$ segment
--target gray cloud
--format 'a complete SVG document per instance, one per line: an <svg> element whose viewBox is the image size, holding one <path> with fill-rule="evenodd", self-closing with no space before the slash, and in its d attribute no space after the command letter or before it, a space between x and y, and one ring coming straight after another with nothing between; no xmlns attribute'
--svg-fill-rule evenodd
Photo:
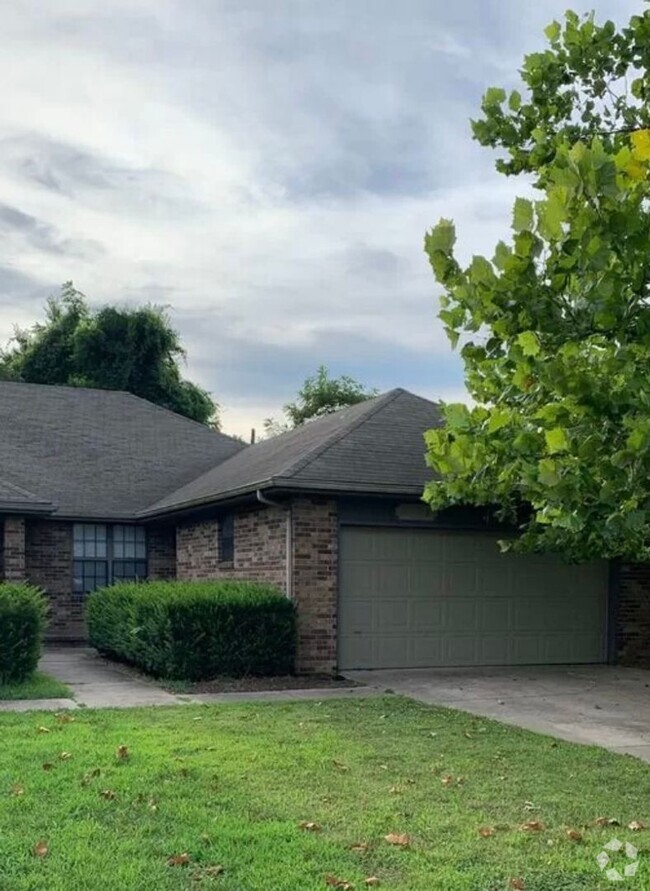
<svg viewBox="0 0 650 891"><path fill-rule="evenodd" d="M422 251L423 232L442 215L456 219L460 257L491 251L498 238L508 237L512 200L529 185L497 176L493 156L471 140L469 122L487 85L516 85L522 54L543 47L543 25L564 13L565 0L523 5L515 0L458 0L454 4L421 0L273 0L107 0L100 9L84 0L16 0L3 11L3 52L0 73L11 89L0 110L0 340L10 335L13 324L33 323L44 298L70 277L94 302L168 303L188 349L188 373L218 396L232 432L244 432L280 407L320 362L380 388L402 385L428 395L462 396L461 367L435 318L438 292ZM571 6L622 22L639 8L638 0L577 0Z"/></svg>

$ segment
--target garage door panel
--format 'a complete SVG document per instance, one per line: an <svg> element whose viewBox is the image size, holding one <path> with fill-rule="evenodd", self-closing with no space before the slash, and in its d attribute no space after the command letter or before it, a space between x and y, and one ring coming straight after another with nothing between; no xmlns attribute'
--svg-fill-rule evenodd
<svg viewBox="0 0 650 891"><path fill-rule="evenodd" d="M598 662L604 659L607 591L607 565L570 566L549 555L501 554L494 536L433 531L351 527L342 529L340 553L339 664L342 669L361 668Z"/></svg>
<svg viewBox="0 0 650 891"><path fill-rule="evenodd" d="M395 598L391 600L377 601L373 613L373 629L379 633L384 629L388 628L392 633L397 634L403 633L411 630L412 624L409 620L409 605L407 600Z"/></svg>
<svg viewBox="0 0 650 891"><path fill-rule="evenodd" d="M498 632L504 628L509 626L510 622L511 602L503 598L496 598L491 596L480 601L480 626L486 634L493 632Z"/></svg>
<svg viewBox="0 0 650 891"><path fill-rule="evenodd" d="M443 624L443 619L444 603L439 599L414 598L410 600L410 606L409 610L412 624L412 628L415 633L419 630L423 632L439 630Z"/></svg>
<svg viewBox="0 0 650 891"><path fill-rule="evenodd" d="M455 599L450 597L445 600L443 613L444 617L443 630L450 635L479 631L479 617L480 605L477 598L461 598Z"/></svg>

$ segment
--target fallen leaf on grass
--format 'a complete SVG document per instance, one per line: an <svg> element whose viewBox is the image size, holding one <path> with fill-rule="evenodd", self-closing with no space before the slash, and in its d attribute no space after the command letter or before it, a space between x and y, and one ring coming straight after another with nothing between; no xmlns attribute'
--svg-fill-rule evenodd
<svg viewBox="0 0 650 891"><path fill-rule="evenodd" d="M534 803L530 801L525 801L523 809L526 811L531 811L540 810L540 807L535 805Z"/></svg>
<svg viewBox="0 0 650 891"><path fill-rule="evenodd" d="M369 850L370 846L368 843L358 843L350 846L349 850L356 853L365 853Z"/></svg>
<svg viewBox="0 0 650 891"><path fill-rule="evenodd" d="M64 761L70 760L72 758L72 754L69 752L62 751L59 755L59 760Z"/></svg>
<svg viewBox="0 0 650 891"><path fill-rule="evenodd" d="M40 726L36 729L38 733L49 733L51 732L49 728L44 726Z"/></svg>
<svg viewBox="0 0 650 891"><path fill-rule="evenodd" d="M539 832L545 830L545 824L540 821L528 821L520 826L521 831L534 832Z"/></svg>
<svg viewBox="0 0 650 891"><path fill-rule="evenodd" d="M129 757L129 748L125 745L119 745L116 750L115 755L118 760L127 760Z"/></svg>
<svg viewBox="0 0 650 891"><path fill-rule="evenodd" d="M335 769L341 772L345 772L349 771L349 767L341 761L335 759L332 763Z"/></svg>
<svg viewBox="0 0 650 891"><path fill-rule="evenodd" d="M391 833L383 837L387 843L395 846L408 847L410 846L411 842L410 836L407 834L401 834Z"/></svg>
<svg viewBox="0 0 650 891"><path fill-rule="evenodd" d="M441 782L444 786L448 786L453 784L454 780L453 776L449 775L446 775L441 778Z"/></svg>
<svg viewBox="0 0 650 891"><path fill-rule="evenodd" d="M597 825L601 827L614 826L620 826L619 820L615 818L609 818L602 816L597 818L594 822Z"/></svg>
<svg viewBox="0 0 650 891"><path fill-rule="evenodd" d="M577 830L573 829L567 829L566 834L569 839L576 842L582 842L583 838L582 834Z"/></svg>
<svg viewBox="0 0 650 891"><path fill-rule="evenodd" d="M483 826L478 829L478 833L481 837L485 838L494 836L496 833L496 828L492 826Z"/></svg>
<svg viewBox="0 0 650 891"><path fill-rule="evenodd" d="M96 768L90 771L89 771L82 777L81 784L83 787L88 786L93 779L99 777L101 773L101 768Z"/></svg>
<svg viewBox="0 0 650 891"><path fill-rule="evenodd" d="M330 874L325 875L325 884L331 887L341 889L341 891L350 891L354 888L353 884L347 881Z"/></svg>
<svg viewBox="0 0 650 891"><path fill-rule="evenodd" d="M306 831L316 832L320 832L322 827L317 823L309 821L303 821L299 823L299 828Z"/></svg>
<svg viewBox="0 0 650 891"><path fill-rule="evenodd" d="M49 850L47 844L44 840L40 840L35 844L33 848L33 852L34 856L41 858L47 856Z"/></svg>
<svg viewBox="0 0 650 891"><path fill-rule="evenodd" d="M509 887L513 891L524 891L525 887L524 879L518 878L511 878L508 883Z"/></svg>
<svg viewBox="0 0 650 891"><path fill-rule="evenodd" d="M20 784L15 783L11 787L10 794L16 797L24 795L24 787Z"/></svg>
<svg viewBox="0 0 650 891"><path fill-rule="evenodd" d="M646 824L641 821L634 820L628 824L628 828L632 831L641 831L646 829Z"/></svg>
<svg viewBox="0 0 650 891"><path fill-rule="evenodd" d="M183 852L183 853L175 855L170 856L167 860L167 864L172 867L183 866L187 866L190 862L190 856L187 852Z"/></svg>
<svg viewBox="0 0 650 891"><path fill-rule="evenodd" d="M106 800L114 800L116 797L116 793L112 790L107 789L99 792L100 797L104 798Z"/></svg>
<svg viewBox="0 0 650 891"><path fill-rule="evenodd" d="M365 885L369 887L375 887L380 885L381 883L379 878L375 876L370 876L365 879Z"/></svg>
<svg viewBox="0 0 650 891"><path fill-rule="evenodd" d="M389 788L389 794L397 795L403 793L403 791L402 787L398 785L394 785Z"/></svg>

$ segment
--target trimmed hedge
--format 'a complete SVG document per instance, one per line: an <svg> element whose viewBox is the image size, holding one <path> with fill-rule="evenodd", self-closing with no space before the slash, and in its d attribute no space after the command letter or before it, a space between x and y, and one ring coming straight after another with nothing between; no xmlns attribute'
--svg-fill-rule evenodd
<svg viewBox="0 0 650 891"><path fill-rule="evenodd" d="M296 640L295 606L278 589L266 584L235 581L179 582L150 581L139 583L121 583L93 592L87 600L87 614L90 642L100 653L138 667L156 676L187 680L208 680L221 676L228 677L285 675L294 671Z"/></svg>
<svg viewBox="0 0 650 891"><path fill-rule="evenodd" d="M35 672L41 653L43 635L46 623L47 611L47 601L40 589L23 583L6 583L0 583L0 684L19 683L28 679Z"/></svg>

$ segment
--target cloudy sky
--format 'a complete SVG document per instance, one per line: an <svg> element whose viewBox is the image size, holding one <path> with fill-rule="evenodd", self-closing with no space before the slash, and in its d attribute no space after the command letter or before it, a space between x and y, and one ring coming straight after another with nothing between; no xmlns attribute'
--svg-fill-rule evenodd
<svg viewBox="0 0 650 891"><path fill-rule="evenodd" d="M488 251L508 230L511 201L523 185L496 175L490 153L471 141L468 119L477 114L482 93L490 85L515 86L522 55L543 45L542 28L566 9L567 0L143 0L2 0L0 139L0 343L40 316L44 299L68 278L94 302L169 304L188 351L187 375L208 388L222 405L225 432L247 434L292 397L303 379L322 363L382 390L401 385L428 397L463 398L462 372L436 318L437 290L422 250L423 232L442 215L456 219L462 254ZM644 7L640 0L579 0L570 6L621 22Z"/></svg>

